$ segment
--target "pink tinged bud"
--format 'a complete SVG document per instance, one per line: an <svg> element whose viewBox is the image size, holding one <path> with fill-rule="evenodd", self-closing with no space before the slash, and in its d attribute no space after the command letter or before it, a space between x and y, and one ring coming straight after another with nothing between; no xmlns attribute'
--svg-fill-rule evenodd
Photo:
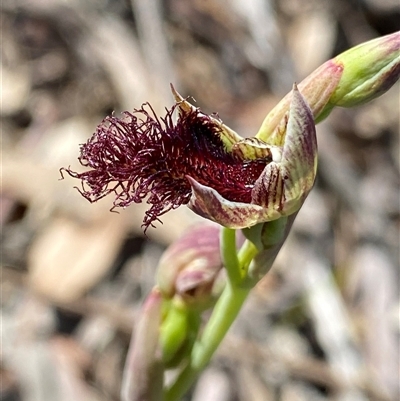
<svg viewBox="0 0 400 401"><path fill-rule="evenodd" d="M383 94L400 78L400 31L392 34L363 43L349 50L326 62L313 72L298 85L300 91L306 100L313 114L315 121L320 121L327 117L335 106L350 107L365 103ZM268 114L262 124L256 136L272 145L282 146L283 136L284 117L289 108L292 92L290 92Z"/></svg>
<svg viewBox="0 0 400 401"><path fill-rule="evenodd" d="M202 309L208 307L210 302L214 301L222 290L225 283L225 278L224 271L216 266L207 266L203 260L199 260L198 263L194 262L178 275L176 282L176 292L189 304L194 304Z"/></svg>
<svg viewBox="0 0 400 401"><path fill-rule="evenodd" d="M163 383L163 371L164 371L159 343L161 318L161 313L162 299L161 294L157 289L153 289L144 303L136 329L132 334L132 338L125 366L123 378L121 397L122 401L156 401L162 399Z"/></svg>
<svg viewBox="0 0 400 401"><path fill-rule="evenodd" d="M215 301L222 290L225 283L220 254L219 243L220 227L210 223L206 223L193 228L172 244L164 253L160 260L157 273L157 283L165 301L160 340L162 350L163 360L166 367L173 367L180 363L187 355L196 337L200 322L200 312L210 307Z"/></svg>
<svg viewBox="0 0 400 401"><path fill-rule="evenodd" d="M185 234L168 248L160 259L157 275L157 282L160 290L166 298L171 298L177 296L188 305L199 307L206 306L211 300L215 298L215 292L219 286L221 277L222 267L219 246L219 236L220 226L209 224L204 224L193 228Z"/></svg>
<svg viewBox="0 0 400 401"><path fill-rule="evenodd" d="M255 182L251 192L251 203L231 202L223 198L218 192L191 179L193 194L189 206L197 213L226 227L238 229L252 226L259 223L274 220L283 216L289 215L298 211L313 185L316 173L317 157L316 133L312 113L295 85L293 92L293 96L290 106L289 114L285 129L284 145L281 149L271 147L272 161L268 163Z"/></svg>
<svg viewBox="0 0 400 401"><path fill-rule="evenodd" d="M330 104L345 107L350 107L365 103L383 94L399 79L400 73L400 31L392 34L363 43L337 56L333 61L339 65L343 65L344 71L339 83L330 100Z"/></svg>

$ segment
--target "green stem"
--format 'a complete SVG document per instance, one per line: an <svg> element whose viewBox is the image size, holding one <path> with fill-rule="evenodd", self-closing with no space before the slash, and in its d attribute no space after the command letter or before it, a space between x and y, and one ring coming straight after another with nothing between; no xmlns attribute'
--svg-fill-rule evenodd
<svg viewBox="0 0 400 401"><path fill-rule="evenodd" d="M249 294L251 287L245 288L241 286L246 271L251 261L257 253L257 249L250 241L246 241L243 245L238 254L236 250L235 231L234 230L223 228L221 236L221 253L223 262L228 274L228 282L216 304L210 318L205 327L200 339L194 344L188 365L184 368L173 385L166 390L164 401L176 401L180 399L192 385L200 373L209 362L211 358L239 313L244 302Z"/></svg>
<svg viewBox="0 0 400 401"><path fill-rule="evenodd" d="M176 381L166 392L164 401L177 401L182 397L191 386L199 374L209 362L212 356L236 318L251 288L247 288L233 287L229 282L220 297L206 326L205 327L200 340L196 342L193 348L191 358L189 363L183 370Z"/></svg>
<svg viewBox="0 0 400 401"><path fill-rule="evenodd" d="M239 260L237 255L236 246L236 230L223 227L221 230L221 236L220 245L221 251L222 265L225 266L228 276L229 281L232 283L238 283L241 278L241 274L239 266Z"/></svg>

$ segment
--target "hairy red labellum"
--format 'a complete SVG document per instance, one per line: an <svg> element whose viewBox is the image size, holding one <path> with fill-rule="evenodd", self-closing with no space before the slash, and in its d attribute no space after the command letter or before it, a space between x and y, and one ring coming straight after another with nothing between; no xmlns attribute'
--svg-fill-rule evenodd
<svg viewBox="0 0 400 401"><path fill-rule="evenodd" d="M230 201L247 203L251 202L251 191L257 179L271 159L267 158L244 160L236 154L227 151L220 134L221 129L215 119L195 109L189 111L180 109L178 120L174 124L172 116L179 104L168 110L164 118L158 118L150 105L147 103L133 113L125 112L122 119L112 116L107 117L98 127L96 131L86 144L81 144L79 162L89 170L81 173L75 172L70 169L64 169L70 176L80 179L82 183L81 194L92 203L111 193L115 194L113 209L117 207L125 207L133 203L140 203L145 199L152 206L146 213L143 223L146 229L164 213L190 201L192 189L188 176L200 183L217 191L221 196Z"/></svg>

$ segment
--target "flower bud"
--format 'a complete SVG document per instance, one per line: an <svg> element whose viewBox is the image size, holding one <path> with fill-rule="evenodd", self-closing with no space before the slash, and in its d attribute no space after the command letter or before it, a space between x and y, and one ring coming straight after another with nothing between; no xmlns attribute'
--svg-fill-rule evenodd
<svg viewBox="0 0 400 401"><path fill-rule="evenodd" d="M383 94L398 80L400 73L400 31L392 34L369 41L352 48L332 59L327 61L313 72L297 86L309 105L316 123L327 117L335 106L350 107L364 103ZM285 122L284 116L288 112L293 92L289 92L269 113L263 122L256 136L272 145L282 146L283 141L282 133Z"/></svg>
<svg viewBox="0 0 400 401"><path fill-rule="evenodd" d="M192 228L166 250L160 260L157 275L157 282L164 299L163 317L160 329L160 340L163 361L166 367L173 367L180 363L189 353L197 334L200 323L200 313L212 305L222 290L225 283L225 272L222 267L219 245L219 239L220 227L213 224L207 223Z"/></svg>
<svg viewBox="0 0 400 401"><path fill-rule="evenodd" d="M398 79L400 75L400 31L389 35L375 39L352 48L334 58L333 61L339 65L343 65L343 73L338 85L330 99L329 103L336 106L350 107L365 103L385 93Z"/></svg>
<svg viewBox="0 0 400 401"><path fill-rule="evenodd" d="M204 307L215 298L217 289L221 287L221 275L222 265L219 247L219 237L220 227L212 224L203 224L193 228L185 234L168 248L161 258L159 263L157 275L157 282L160 290L166 298L172 298L177 295L187 304L192 307Z"/></svg>

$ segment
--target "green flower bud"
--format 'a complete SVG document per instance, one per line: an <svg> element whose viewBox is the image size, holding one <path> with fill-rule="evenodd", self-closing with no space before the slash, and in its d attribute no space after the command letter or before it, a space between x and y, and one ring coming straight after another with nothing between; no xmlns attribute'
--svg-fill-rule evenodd
<svg viewBox="0 0 400 401"><path fill-rule="evenodd" d="M383 94L400 78L400 31L392 34L369 41L353 48L324 63L299 84L299 89L309 105L316 123L327 117L335 106L350 107L364 103ZM292 96L292 91L272 109L263 122L256 137L273 145L281 146L284 139L283 135L285 122L285 116L289 109Z"/></svg>
<svg viewBox="0 0 400 401"><path fill-rule="evenodd" d="M365 103L385 93L398 79L400 75L400 31L392 34L361 44L337 56L332 60L336 63L343 66L343 72L339 84L330 98L329 103L336 106L350 107Z"/></svg>

